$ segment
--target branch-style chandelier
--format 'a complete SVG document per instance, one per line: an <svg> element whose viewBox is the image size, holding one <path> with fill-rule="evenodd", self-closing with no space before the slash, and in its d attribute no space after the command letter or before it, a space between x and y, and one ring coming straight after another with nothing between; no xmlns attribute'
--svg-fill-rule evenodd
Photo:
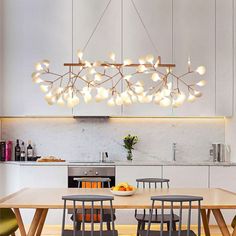
<svg viewBox="0 0 236 236"><path fill-rule="evenodd" d="M121 63L117 62L115 53L109 53L109 61L102 61L90 62L83 59L83 52L78 49L77 53L78 63L65 63L64 65L67 69L66 73L60 74L51 71L49 65L49 60L44 60L36 64L35 68L36 70L32 75L33 82L39 85L42 92L46 93L45 98L49 105L55 104L72 108L78 105L82 97L86 104L93 101L100 102L106 99L108 106L113 106L130 105L134 103L149 103L153 102L163 107L167 107L171 106L175 108L179 107L186 101L191 103L203 95L198 89L206 84L206 80L199 80L193 83L186 82L191 74L204 75L206 70L204 66L200 66L192 70L190 58L188 58L187 67L187 71L180 75L176 75L173 71L175 64L162 64L160 56L155 57L151 54L139 58L137 62L133 63L130 59L126 59ZM140 19L151 42L153 43L133 0L131 1ZM90 40L97 28L111 1L110 0L91 35L89 39ZM144 77L146 81L143 81Z"/></svg>

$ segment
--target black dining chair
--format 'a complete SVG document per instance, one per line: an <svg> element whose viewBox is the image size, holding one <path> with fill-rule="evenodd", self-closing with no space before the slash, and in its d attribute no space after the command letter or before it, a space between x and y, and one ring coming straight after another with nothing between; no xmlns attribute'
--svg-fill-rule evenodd
<svg viewBox="0 0 236 236"><path fill-rule="evenodd" d="M150 213L151 216L149 220L147 230L140 230L140 235L143 236L201 236L201 217L200 213L202 197L198 196L174 195L164 195L162 196L155 196L151 197L152 203L152 207ZM162 207L159 209L160 213L160 217L161 222L159 231L151 230L152 219L153 213L158 207ZM179 210L179 217L178 230L174 231L172 227L174 220L173 212L177 207ZM197 212L197 235L191 228L191 220L193 211ZM172 216L170 220L170 226L168 230L164 230L164 219L166 211ZM183 211L187 211L188 213L187 219L185 221L187 228L183 228ZM157 201L160 204L156 204Z"/></svg>
<svg viewBox="0 0 236 236"><path fill-rule="evenodd" d="M157 189L158 188L169 188L169 184L170 180L169 179L159 178L138 178L140 179L136 179L137 184L137 188L149 188L149 189L153 188ZM142 212L143 213L138 212L138 210L135 210L135 217L138 222L137 229L137 236L139 235L139 231L145 229L145 224L149 222L150 218L150 214L146 212L145 208ZM161 217L155 210L155 214L152 216L151 221L153 223L160 224L161 222ZM171 215L165 213L163 221L167 226L168 230L170 226L170 225ZM179 220L179 216L175 214L173 214L173 223L171 226L174 229L172 230L176 230L176 224Z"/></svg>
<svg viewBox="0 0 236 236"><path fill-rule="evenodd" d="M64 204L62 224L62 236L88 236L86 235L93 236L117 236L118 234L117 230L115 230L115 225L113 217L114 211L112 204L114 197L110 196L94 195L71 195L69 196L63 196L61 200L64 200ZM65 220L67 205L67 201L73 202L73 229L65 229ZM103 230L103 213L105 209L110 209L112 229L108 231ZM82 210L82 229L77 231L76 224L76 217L78 210ZM94 219L95 217L99 220L100 226L99 230L95 230L94 227L95 222ZM90 230L85 229L85 224L90 222L91 228ZM89 213L91 220L88 222L85 220ZM104 210L104 203L108 203Z"/></svg>
<svg viewBox="0 0 236 236"><path fill-rule="evenodd" d="M78 188L102 188L106 187L110 188L111 179L110 178L94 177L80 177L82 178L75 177L74 180L78 182ZM111 216L110 211L105 209L103 213L103 222L105 222L107 227L107 230L111 230ZM77 230L80 230L81 228L82 219L81 217L81 213L79 210L76 219L76 226ZM116 219L115 212L114 210L113 214L113 218L114 220ZM99 222L95 217L94 223L99 223ZM73 215L71 219L73 220ZM87 223L89 220L88 218Z"/></svg>

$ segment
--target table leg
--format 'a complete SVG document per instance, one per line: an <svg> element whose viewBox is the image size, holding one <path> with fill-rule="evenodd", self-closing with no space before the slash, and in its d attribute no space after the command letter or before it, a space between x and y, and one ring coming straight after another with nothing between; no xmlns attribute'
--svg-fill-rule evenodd
<svg viewBox="0 0 236 236"><path fill-rule="evenodd" d="M43 210L40 221L39 222L38 228L37 229L36 236L40 236L42 232L43 227L45 222L48 211L48 209L43 209Z"/></svg>
<svg viewBox="0 0 236 236"><path fill-rule="evenodd" d="M206 236L210 236L209 222L208 219L206 212L206 209L201 209L201 214L203 225L204 231Z"/></svg>
<svg viewBox="0 0 236 236"><path fill-rule="evenodd" d="M232 236L236 236L236 226L233 231Z"/></svg>
<svg viewBox="0 0 236 236"><path fill-rule="evenodd" d="M26 233L24 225L22 219L20 211L18 208L14 208L14 211L16 218L19 228L21 236L26 236Z"/></svg>
<svg viewBox="0 0 236 236"><path fill-rule="evenodd" d="M33 219L31 223L29 231L27 235L28 236L34 236L38 227L43 211L43 209L36 209Z"/></svg>
<svg viewBox="0 0 236 236"><path fill-rule="evenodd" d="M230 236L230 233L224 219L220 209L212 209L213 214L215 218L220 229L223 236Z"/></svg>
<svg viewBox="0 0 236 236"><path fill-rule="evenodd" d="M210 219L211 209L208 209L207 212L207 217L209 223Z"/></svg>

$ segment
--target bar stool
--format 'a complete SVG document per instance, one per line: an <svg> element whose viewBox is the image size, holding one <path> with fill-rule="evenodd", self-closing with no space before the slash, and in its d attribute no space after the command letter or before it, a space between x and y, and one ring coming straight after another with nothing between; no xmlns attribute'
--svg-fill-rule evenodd
<svg viewBox="0 0 236 236"><path fill-rule="evenodd" d="M77 178L77 177L73 179L76 181L78 181L78 188L102 188L106 187L110 188L110 184L111 180L110 178L92 177L85 177ZM105 222L107 226L107 230L111 230L111 218L110 211L108 211L105 209L103 213L103 222ZM77 230L81 230L81 222L82 224L81 212L78 211L78 213L76 219L76 226ZM114 220L116 219L115 212L115 210L113 214L113 218ZM94 223L99 223L99 221L95 219ZM72 219L73 221L73 216ZM87 222L89 222L88 220Z"/></svg>
<svg viewBox="0 0 236 236"><path fill-rule="evenodd" d="M113 236L117 236L118 232L115 230L115 226L113 217L114 213L113 210L112 201L115 199L111 196L91 195L71 195L69 196L64 196L63 195L62 200L64 200L64 206L62 224L62 236L85 236L89 235L96 236L108 236L112 235ZM106 202L110 203L109 206L110 213L111 217L112 229L111 231L104 231L103 228L103 223L104 203ZM65 229L65 218L67 205L67 201L69 201L73 203L73 229L71 230L69 229ZM78 231L76 228L76 216L79 209L82 209L82 230ZM85 223L87 223L86 218L87 213L85 212L89 212L91 220L89 222L91 225L91 230L85 230ZM94 217L95 215L97 220L98 219L100 224L100 228L99 231L95 231L94 228Z"/></svg>
<svg viewBox="0 0 236 236"><path fill-rule="evenodd" d="M166 189L167 188L169 188L169 184L170 180L169 179L157 178L138 178L140 179L136 179L137 184L137 188L139 188L141 186L143 188L149 188L149 189L153 188L157 189L158 188L163 188L165 184ZM150 218L150 214L146 213L146 211L144 208L143 213L138 213L137 208L135 211L135 217L138 222L137 231L137 236L139 235L139 231L145 229L145 223L148 223L150 219L151 219L151 222L154 223L160 224L161 222L160 214L159 216L156 209L154 216L151 217L153 218ZM170 227L170 222L172 218L171 215L167 214L165 215L164 216L164 223L167 224L167 228L169 229ZM179 220L179 216L173 214L173 223L171 226L174 229L172 230L176 230L176 222L180 221Z"/></svg>
<svg viewBox="0 0 236 236"><path fill-rule="evenodd" d="M200 213L202 197L198 196L175 195L167 195L163 196L155 196L151 197L152 202L152 206L150 214L150 218L148 224L148 230L141 230L140 233L141 236L148 236L146 235L153 236L174 236L172 235L181 236L201 236L201 218ZM156 231L150 230L152 222L153 211L157 210L155 202L161 202L157 205L161 205L160 214L160 231ZM192 212L193 210L197 211L198 215L197 234L194 233L191 229L191 224ZM173 231L172 225L174 222L174 216L173 209L175 208L179 208L179 218L178 231ZM164 232L164 220L166 211L168 211L168 214L172 216L170 219L170 226L168 230ZM188 211L188 216L186 220L187 226L187 230L182 230L183 218L183 210ZM193 203L196 205L194 209L192 209ZM167 205L168 209L164 207ZM184 203L184 209L182 208Z"/></svg>

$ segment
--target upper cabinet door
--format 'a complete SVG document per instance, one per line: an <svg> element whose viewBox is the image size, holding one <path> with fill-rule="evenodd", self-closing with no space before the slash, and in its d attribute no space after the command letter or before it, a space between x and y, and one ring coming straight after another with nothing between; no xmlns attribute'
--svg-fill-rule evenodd
<svg viewBox="0 0 236 236"><path fill-rule="evenodd" d="M171 0L152 0L146 1L140 0L136 0L135 3L137 9L150 35L155 46L153 46L148 37L135 9L130 1L124 1L124 59L129 58L134 62L138 62L138 59L148 54L153 54L156 58L161 55L163 63L172 63L172 31L171 4ZM124 106L123 111L123 116L167 116L171 115L171 108L163 108L154 103L146 104L137 103L129 106ZM153 84L150 73L149 75L143 75L138 78L140 81L144 82L146 89Z"/></svg>
<svg viewBox="0 0 236 236"><path fill-rule="evenodd" d="M176 64L175 72L178 76L186 72L187 72L187 66L188 56L191 60L191 69L195 70L199 66L204 65L206 68L206 75L201 76L196 73L185 77L182 79L189 84L195 84L202 79L205 79L207 83L205 87L201 88L195 85L195 89L202 92L203 96L192 103L186 102L180 107L173 109L173 116L215 116L215 8L213 0L200 0L196 1L182 0L180 1L174 1L173 10L173 51L174 61ZM180 89L183 88L183 91L188 98L189 93L185 86L181 83Z"/></svg>
<svg viewBox="0 0 236 236"><path fill-rule="evenodd" d="M76 55L77 49L83 50L83 60L86 60L90 62L103 61L109 61L109 54L113 51L116 55L116 59L119 63L121 56L121 6L120 1L111 1L106 11L105 10L109 1L105 0L74 0L74 17L73 28L74 34L73 41L74 55L73 60L74 62L78 61ZM79 105L73 109L73 115L96 116L121 116L121 107L117 106L111 107L107 105L107 100L99 102L94 101L97 91L93 90L92 92L93 96L93 100L89 103L85 103L82 96ZM104 88L111 88L112 83L110 82L102 84ZM78 84L80 88L83 88L86 84L81 80ZM97 68L96 71L103 73L103 70ZM97 28L95 27L101 18L101 20ZM121 85L117 90L121 91ZM110 71L111 74L114 74L114 71ZM91 79L94 75L90 75Z"/></svg>
<svg viewBox="0 0 236 236"><path fill-rule="evenodd" d="M71 2L63 0L52 1L44 0L33 0L35 1L25 0L18 1L10 0L3 0L3 7L4 16L3 27L3 41L4 45L3 56L3 113L7 116L32 115L71 115L71 109L56 107L58 106L49 106L44 99L44 94L40 91L39 86L32 83L31 75L34 70L35 63L41 60L46 59L50 60L51 64L51 70L62 74L65 70L63 63L71 59L71 43L72 39L71 20Z"/></svg>

